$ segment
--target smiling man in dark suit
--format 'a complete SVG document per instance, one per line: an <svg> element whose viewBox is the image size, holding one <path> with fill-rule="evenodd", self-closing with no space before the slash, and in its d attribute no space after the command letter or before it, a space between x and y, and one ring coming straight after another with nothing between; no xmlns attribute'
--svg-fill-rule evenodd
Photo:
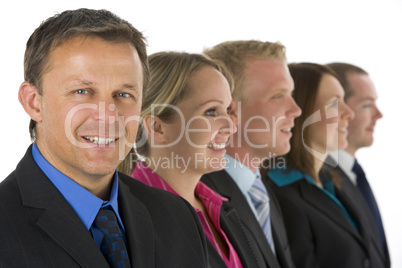
<svg viewBox="0 0 402 268"><path fill-rule="evenodd" d="M236 124L238 131L233 135L230 143L227 147L227 159L226 168L222 171L207 174L201 179L210 187L228 199L234 207L246 229L254 238L250 241L257 250L256 254L267 267L294 267L291 257L285 229L279 205L271 189L269 180L262 180L259 171L259 167L264 160L287 153L290 149L289 141L291 136L290 132L295 118L301 115L301 111L292 98L294 84L289 72L286 61L285 48L281 43L262 42L261 41L232 41L221 43L203 52L209 56L224 63L233 74L235 82L235 86L232 96L233 100L229 113Z"/></svg>
<svg viewBox="0 0 402 268"><path fill-rule="evenodd" d="M190 205L183 200L166 192L149 187L116 171L116 167L124 158L132 146L136 137L143 90L149 77L144 37L131 24L104 10L79 9L62 13L48 19L37 28L28 40L25 55L25 80L19 88L19 100L31 119L30 130L33 142L15 170L0 185L0 267L206 267L205 240L197 217Z"/></svg>
<svg viewBox="0 0 402 268"><path fill-rule="evenodd" d="M350 205L357 209L359 220L365 223L371 228L366 231L373 237L369 240L370 255L374 260L374 267L390 267L390 258L385 234L379 209L375 198L364 172L356 158L356 152L361 148L371 146L374 140L373 136L377 120L383 117L376 103L377 97L375 86L368 73L360 67L351 64L339 62L335 62L327 65L336 72L345 91L345 101L349 107L353 110L355 117L350 122L348 128L348 145L346 149L330 153L327 160L335 169L342 178L341 183L341 187L351 204Z"/></svg>

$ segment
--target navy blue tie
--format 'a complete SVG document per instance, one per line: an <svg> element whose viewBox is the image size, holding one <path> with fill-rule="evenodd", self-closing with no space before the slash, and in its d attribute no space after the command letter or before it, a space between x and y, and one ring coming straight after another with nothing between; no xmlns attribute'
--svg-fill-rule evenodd
<svg viewBox="0 0 402 268"><path fill-rule="evenodd" d="M356 183L357 181L357 186L362 194L370 210L374 220L380 240L385 251L386 246L386 242L384 230L380 213L373 193L362 168L356 159L352 170L356 175L357 177Z"/></svg>
<svg viewBox="0 0 402 268"><path fill-rule="evenodd" d="M101 230L104 235L101 245L101 251L105 257L111 267L122 268L130 268L130 263L126 247L120 231L119 227L114 211L107 207L100 209L95 219L95 223L97 227Z"/></svg>

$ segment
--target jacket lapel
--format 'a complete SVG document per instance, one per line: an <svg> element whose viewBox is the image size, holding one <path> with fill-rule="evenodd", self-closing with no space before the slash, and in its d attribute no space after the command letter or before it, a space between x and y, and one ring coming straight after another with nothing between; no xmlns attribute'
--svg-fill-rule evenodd
<svg viewBox="0 0 402 268"><path fill-rule="evenodd" d="M270 203L271 223L273 236L276 250L277 258L280 262L282 267L293 267L293 263L290 255L290 251L286 232L281 212L279 210L279 204L276 200L275 195L271 188L272 186L271 180L267 179L263 181L267 191L270 198Z"/></svg>
<svg viewBox="0 0 402 268"><path fill-rule="evenodd" d="M368 239L373 240L372 244L381 259L386 265L386 267L390 267L389 261L389 257L388 250L384 251L382 247L370 212L363 197L360 192L357 188L351 181L344 171L336 162L330 155L327 159L330 163L333 163L334 169L340 180L341 189L339 191L339 196L342 200L341 201L353 215L352 215L358 222L363 239L369 243L371 243Z"/></svg>
<svg viewBox="0 0 402 268"><path fill-rule="evenodd" d="M20 188L23 205L34 208L39 214L42 209L43 213L37 220L37 225L52 239L62 248L82 267L109 267L105 259L86 228L72 208L36 164L31 153L31 146L17 167L16 172L17 180Z"/></svg>
<svg viewBox="0 0 402 268"><path fill-rule="evenodd" d="M252 211L249 206L247 201L240 190L235 183L228 173L223 170L222 171L210 173L206 175L204 181L224 197L228 198L233 207L235 208L237 213L244 228L248 229L248 232L252 234L253 238L257 241L259 247L264 257L270 268L278 268L280 267L277 259L270 248L268 243L262 230Z"/></svg>
<svg viewBox="0 0 402 268"><path fill-rule="evenodd" d="M358 209L352 204L352 200L350 200L349 196L345 195L342 191L337 191L337 195L339 199L344 205L353 218L357 221L362 239L366 242L362 245L364 246L368 252L368 245L372 244L381 259L381 261L385 263L386 258L382 249L377 246L381 244L380 243L378 237L375 232L376 229L373 229L370 225L371 221L367 220L363 214L362 216L362 211Z"/></svg>
<svg viewBox="0 0 402 268"><path fill-rule="evenodd" d="M354 186L350 180L344 172L338 167L336 169L342 177L341 184L341 190L338 191L337 194L341 200L341 201L353 215L352 216L358 221L363 237L366 234L372 237L378 250L383 253L383 250L377 246L381 244L378 235L376 235L376 229L371 218L371 214L369 210L366 205L365 201L356 186ZM374 234L368 234L372 232Z"/></svg>
<svg viewBox="0 0 402 268"><path fill-rule="evenodd" d="M330 218L334 222L344 229L350 233L360 242L362 242L360 234L357 231L349 221L344 214L340 209L329 197L323 198L324 193L317 189L312 185L308 183L299 183L299 188L301 192L302 197L309 203L319 211L323 214ZM319 200L319 203L316 201Z"/></svg>
<svg viewBox="0 0 402 268"><path fill-rule="evenodd" d="M128 243L131 266L135 267L155 267L155 241L152 221L145 206L136 198L125 180L119 179L119 203L120 215L122 216L122 220L126 230L126 238ZM119 174L119 178L123 175ZM147 240L147 244L143 242ZM131 177L130 180L134 180Z"/></svg>
<svg viewBox="0 0 402 268"><path fill-rule="evenodd" d="M60 203L59 201L53 200L53 201L42 216L37 223L40 228L44 231L70 255L81 267L109 267L109 266L104 257L95 243L92 237L81 221L72 209Z"/></svg>
<svg viewBox="0 0 402 268"><path fill-rule="evenodd" d="M344 171L340 167L336 165L336 161L330 156L328 156L327 160L333 161L335 168L334 169L340 180L341 189L337 191L337 195L341 202L351 214L353 218L357 221L360 229L359 230L364 241L366 241L366 244L372 244L382 261L386 263L389 258L387 258L386 253L382 248L378 235L369 210L363 197L360 192L357 188L351 181Z"/></svg>
<svg viewBox="0 0 402 268"><path fill-rule="evenodd" d="M222 228L235 249L239 256L242 261L243 266L248 267L252 267L256 265L256 261L252 261L250 258L256 259L254 254L248 246L249 244L244 231L242 228L239 218L236 212L232 206L228 202L224 202L222 206L222 212L220 218ZM246 252L253 253L251 254L246 254Z"/></svg>

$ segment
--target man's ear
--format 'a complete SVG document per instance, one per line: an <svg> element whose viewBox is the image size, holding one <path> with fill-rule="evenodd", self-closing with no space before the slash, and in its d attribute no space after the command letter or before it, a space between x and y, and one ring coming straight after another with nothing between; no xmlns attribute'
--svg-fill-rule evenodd
<svg viewBox="0 0 402 268"><path fill-rule="evenodd" d="M18 96L19 101L28 115L30 116L32 120L38 122L42 121L41 99L41 96L35 86L28 82L23 82L20 87L19 89Z"/></svg>
<svg viewBox="0 0 402 268"><path fill-rule="evenodd" d="M238 111L238 107L237 102L236 103L233 99L230 104L227 112L229 116L235 125L238 126L238 113L241 111Z"/></svg>
<svg viewBox="0 0 402 268"><path fill-rule="evenodd" d="M163 126L163 123L160 118L154 115L146 115L143 119L143 125L145 129L148 133L148 137L157 144L163 144L167 142Z"/></svg>

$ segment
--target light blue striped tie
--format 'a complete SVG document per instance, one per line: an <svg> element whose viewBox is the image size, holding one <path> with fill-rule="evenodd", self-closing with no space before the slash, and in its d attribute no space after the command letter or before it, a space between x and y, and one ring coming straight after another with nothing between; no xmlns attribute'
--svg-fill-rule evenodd
<svg viewBox="0 0 402 268"><path fill-rule="evenodd" d="M262 228L264 233L273 252L275 255L275 250L271 226L270 214L269 197L265 187L261 179L260 175L257 175L256 179L251 187L248 192L250 196L254 206L257 212L257 216L259 223Z"/></svg>

